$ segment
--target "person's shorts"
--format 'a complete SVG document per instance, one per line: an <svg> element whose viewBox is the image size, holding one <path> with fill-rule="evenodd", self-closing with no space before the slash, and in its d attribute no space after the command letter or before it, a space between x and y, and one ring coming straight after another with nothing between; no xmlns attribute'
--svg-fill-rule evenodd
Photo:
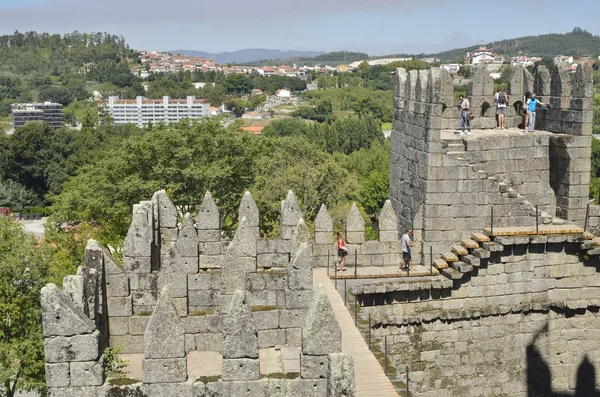
<svg viewBox="0 0 600 397"><path fill-rule="evenodd" d="M403 260L406 261L410 261L411 259L411 253L409 252L403 252Z"/></svg>
<svg viewBox="0 0 600 397"><path fill-rule="evenodd" d="M343 257L347 256L347 251L343 250L338 250L338 255L339 257Z"/></svg>
<svg viewBox="0 0 600 397"><path fill-rule="evenodd" d="M506 112L506 107L497 107L496 114L499 115L504 115Z"/></svg>

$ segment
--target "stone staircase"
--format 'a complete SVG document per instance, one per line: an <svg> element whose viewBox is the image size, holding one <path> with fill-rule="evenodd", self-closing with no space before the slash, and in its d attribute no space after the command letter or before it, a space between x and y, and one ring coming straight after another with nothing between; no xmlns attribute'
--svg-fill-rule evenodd
<svg viewBox="0 0 600 397"><path fill-rule="evenodd" d="M458 280L481 265L481 260L490 258L493 252L502 252L505 246L532 243L558 243L566 241L575 242L581 242L581 249L588 256L600 255L600 238L589 233L575 234L536 234L512 235L511 229L516 231L524 228L500 228L500 232L507 235L488 236L491 233L473 233L470 239L462 239L459 244L453 245L450 251L441 253L439 258L433 260L433 265L437 268L441 275L452 280Z"/></svg>
<svg viewBox="0 0 600 397"><path fill-rule="evenodd" d="M464 164L472 168L472 172L478 173L479 179L486 179L496 185L502 197L514 199L515 205L523 206L530 216L536 217L536 206L527 200L520 194L506 183L493 176L489 176L487 172L476 168L467 158L466 141L461 137L450 138L444 140L448 150L446 154L452 157L459 163L464 162ZM540 224L565 224L564 220L555 217L542 210L538 210L538 216Z"/></svg>

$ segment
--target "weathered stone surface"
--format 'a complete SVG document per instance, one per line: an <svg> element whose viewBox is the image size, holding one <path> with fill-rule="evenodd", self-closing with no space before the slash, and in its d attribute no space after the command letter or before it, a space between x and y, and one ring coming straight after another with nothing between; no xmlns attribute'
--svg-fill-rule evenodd
<svg viewBox="0 0 600 397"><path fill-rule="evenodd" d="M233 295L229 310L225 317L223 325L223 357L226 359L249 358L258 358L258 340L257 331L251 311L246 302L246 295L244 291L240 290L236 290Z"/></svg>
<svg viewBox="0 0 600 397"><path fill-rule="evenodd" d="M70 365L70 372L71 386L99 386L103 384L105 376L103 366L103 357L99 361L81 362L72 362Z"/></svg>
<svg viewBox="0 0 600 397"><path fill-rule="evenodd" d="M194 385L189 380L185 383L165 383L145 384L141 386L141 390L144 394L139 396L135 395L123 397L165 397L169 396L178 397L194 397L193 391ZM206 395L206 397L212 397L214 396ZM117 395L116 397L121 397L123 396ZM108 395L105 397L113 397Z"/></svg>
<svg viewBox="0 0 600 397"><path fill-rule="evenodd" d="M324 355L341 351L341 330L336 320L335 315L327 297L324 287L320 284L314 287L312 300L306 316L302 337L302 348L303 354L314 355Z"/></svg>
<svg viewBox="0 0 600 397"><path fill-rule="evenodd" d="M69 297L75 306L85 313L84 308L87 305L84 305L84 280L82 276L72 275L63 277L63 294Z"/></svg>
<svg viewBox="0 0 600 397"><path fill-rule="evenodd" d="M49 387L66 387L70 385L70 380L69 363L59 363L53 364L45 363L45 371L46 385Z"/></svg>
<svg viewBox="0 0 600 397"><path fill-rule="evenodd" d="M303 379L327 379L329 370L329 356L325 355L321 356L313 356L303 355L301 358L301 369L300 374Z"/></svg>
<svg viewBox="0 0 600 397"><path fill-rule="evenodd" d="M346 354L334 353L329 356L329 368L328 389L327 394L330 396L344 396L353 397L356 395L354 378L354 366L352 357Z"/></svg>
<svg viewBox="0 0 600 397"><path fill-rule="evenodd" d="M240 222L234 238L231 243L236 249L240 256L250 256L255 257L257 254L257 243L258 237L244 216Z"/></svg>
<svg viewBox="0 0 600 397"><path fill-rule="evenodd" d="M292 290L299 290L312 289L312 273L313 269L312 262L311 249L306 243L302 243L299 247L288 266L288 288Z"/></svg>
<svg viewBox="0 0 600 397"><path fill-rule="evenodd" d="M236 381L230 382L230 396L243 397L270 396L268 393L268 388L269 384L268 379L263 379L256 381Z"/></svg>
<svg viewBox="0 0 600 397"><path fill-rule="evenodd" d="M151 246L153 239L152 225L150 221L151 215L147 206L134 203L132 220L131 224L123 244L123 255L130 257L151 257Z"/></svg>
<svg viewBox="0 0 600 397"><path fill-rule="evenodd" d="M200 207L198 211L197 218L197 230L216 230L220 229L220 217L218 208L215 203L210 192L206 192L204 198Z"/></svg>
<svg viewBox="0 0 600 397"><path fill-rule="evenodd" d="M230 390L231 382L225 382L219 381L217 382L211 382L207 383L197 382L194 383L194 397L226 397L230 396Z"/></svg>
<svg viewBox="0 0 600 397"><path fill-rule="evenodd" d="M386 200L386 201L380 213L378 218L379 224L379 231L396 231L397 233L398 227L398 222L396 214L393 208L390 200Z"/></svg>
<svg viewBox="0 0 600 397"><path fill-rule="evenodd" d="M188 276L186 271L184 271L183 264L184 260L180 254L178 247L176 243L171 243L171 244L162 262L161 268L158 274L158 290L162 290L163 288L168 286L170 296L173 298L183 298L187 296L187 282Z"/></svg>
<svg viewBox="0 0 600 397"><path fill-rule="evenodd" d="M291 245L291 253L293 254L297 251L301 244L306 244L310 246L312 244L312 240L307 226L303 219L301 218L298 223L292 234Z"/></svg>
<svg viewBox="0 0 600 397"><path fill-rule="evenodd" d="M364 233L365 227L364 219L363 218L354 202L346 219L346 232L359 232Z"/></svg>
<svg viewBox="0 0 600 397"><path fill-rule="evenodd" d="M178 215L177 210L165 190L161 190L155 193L152 200L157 203L158 208L158 222L160 228L173 228L177 227L177 221Z"/></svg>
<svg viewBox="0 0 600 397"><path fill-rule="evenodd" d="M44 343L44 349L46 362L51 363L70 362L93 361L97 360L100 355L99 349L100 337L100 333L97 331L91 334L70 336L71 337L63 337L59 336L55 337L45 338Z"/></svg>
<svg viewBox="0 0 600 397"><path fill-rule="evenodd" d="M222 376L223 381L247 381L258 380L260 376L259 359L240 358L238 359L223 359Z"/></svg>
<svg viewBox="0 0 600 397"><path fill-rule="evenodd" d="M108 314L112 317L127 317L133 315L133 306L132 295L124 297L108 297L107 300Z"/></svg>
<svg viewBox="0 0 600 397"><path fill-rule="evenodd" d="M108 297L127 297L130 293L129 279L126 274L122 273L117 275L106 275L105 280L106 292Z"/></svg>
<svg viewBox="0 0 600 397"><path fill-rule="evenodd" d="M305 309L309 307L312 297L313 292L311 289L305 290L293 290L289 289L285 291L285 309Z"/></svg>
<svg viewBox="0 0 600 397"><path fill-rule="evenodd" d="M142 363L143 369L143 381L145 384L162 383L167 383L184 382L187 378L187 363L186 358L176 358L154 359L145 358Z"/></svg>
<svg viewBox="0 0 600 397"><path fill-rule="evenodd" d="M326 232L330 234L333 232L333 223L326 206L322 204L318 213L315 219L315 232Z"/></svg>
<svg viewBox="0 0 600 397"><path fill-rule="evenodd" d="M168 286L164 287L161 292L157 305L149 321L144 336L144 358L149 359L178 358L185 357L184 340L184 328L180 318L177 313L172 301ZM145 382L148 383L156 383L154 382Z"/></svg>
<svg viewBox="0 0 600 397"><path fill-rule="evenodd" d="M181 256L186 257L198 257L198 238L196 229L193 223L192 217L190 213L186 213L180 226L176 243L177 250Z"/></svg>
<svg viewBox="0 0 600 397"><path fill-rule="evenodd" d="M290 189L287 194L286 199L282 201L281 210L281 226L296 226L300 220L303 216L301 209L294 194Z"/></svg>
<svg viewBox="0 0 600 397"><path fill-rule="evenodd" d="M68 336L82 334L92 334L95 330L95 324L83 313L82 309L75 306L72 301L61 292L55 284L47 284L41 291L42 316L44 335L45 337L54 336Z"/></svg>
<svg viewBox="0 0 600 397"><path fill-rule="evenodd" d="M132 273L147 274L151 272L151 256L143 257L134 257L124 256L124 268L127 273Z"/></svg>
<svg viewBox="0 0 600 397"><path fill-rule="evenodd" d="M234 293L237 290L246 290L246 269L243 261L239 254L238 248L232 243L228 248L222 264L220 281L221 293L229 295Z"/></svg>
<svg viewBox="0 0 600 397"><path fill-rule="evenodd" d="M254 228L259 226L259 213L258 208L255 202L251 193L247 191L244 195L240 204L238 217L240 223L243 218L246 218L247 225Z"/></svg>

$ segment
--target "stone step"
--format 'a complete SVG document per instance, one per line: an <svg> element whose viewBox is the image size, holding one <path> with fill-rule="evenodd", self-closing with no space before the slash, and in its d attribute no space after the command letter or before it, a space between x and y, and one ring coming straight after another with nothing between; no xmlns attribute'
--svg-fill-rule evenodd
<svg viewBox="0 0 600 397"><path fill-rule="evenodd" d="M445 269L449 267L447 262L443 259L439 258L435 259L434 258L433 263L434 267L438 269L438 270Z"/></svg>
<svg viewBox="0 0 600 397"><path fill-rule="evenodd" d="M459 143L449 143L448 146L448 152L456 151L460 151L464 152L465 150L464 143L463 145L462 141Z"/></svg>
<svg viewBox="0 0 600 397"><path fill-rule="evenodd" d="M461 156L463 156L467 153L463 151L450 151L446 153L449 155L455 157L458 159L465 159Z"/></svg>
<svg viewBox="0 0 600 397"><path fill-rule="evenodd" d="M491 252L483 248L477 248L479 249L474 249L472 252L475 256L481 259L489 259L491 255Z"/></svg>
<svg viewBox="0 0 600 397"><path fill-rule="evenodd" d="M462 261L474 267L479 267L480 265L480 258L475 255L466 255L461 257Z"/></svg>
<svg viewBox="0 0 600 397"><path fill-rule="evenodd" d="M453 266L451 267L461 272L462 273L467 273L472 271L473 270L473 266L464 262L460 261L456 261L458 262L453 262L449 265Z"/></svg>
<svg viewBox="0 0 600 397"><path fill-rule="evenodd" d="M460 245L453 245L451 249L453 253L454 253L459 256L468 254L468 250L462 246Z"/></svg>
<svg viewBox="0 0 600 397"><path fill-rule="evenodd" d="M495 242L486 242L482 244L482 247L486 250L492 252L500 252L504 250L504 246Z"/></svg>
<svg viewBox="0 0 600 397"><path fill-rule="evenodd" d="M446 277L452 280L457 280L462 278L463 274L459 271L451 267L444 269L441 270L441 274Z"/></svg>
<svg viewBox="0 0 600 397"><path fill-rule="evenodd" d="M458 261L459 259L454 253L448 252L446 252L441 254L442 259L449 263Z"/></svg>
<svg viewBox="0 0 600 397"><path fill-rule="evenodd" d="M480 243L485 242L490 242L490 238L486 235L482 233L472 233L472 238L476 241Z"/></svg>
<svg viewBox="0 0 600 397"><path fill-rule="evenodd" d="M587 240L594 240L595 236L591 233L587 232L584 232L583 235L584 235L584 239Z"/></svg>
<svg viewBox="0 0 600 397"><path fill-rule="evenodd" d="M468 249L472 249L479 248L479 244L471 239L468 239L466 238L461 240L461 245L466 248Z"/></svg>

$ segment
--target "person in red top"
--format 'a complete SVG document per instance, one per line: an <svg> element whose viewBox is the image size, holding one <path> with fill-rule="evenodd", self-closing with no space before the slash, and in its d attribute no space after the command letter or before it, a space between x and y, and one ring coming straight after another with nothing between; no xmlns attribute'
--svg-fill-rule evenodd
<svg viewBox="0 0 600 397"><path fill-rule="evenodd" d="M338 270L341 271L345 271L345 258L348 252L345 241L343 240L341 232L337 232L337 244L338 256L339 260L337 266Z"/></svg>

